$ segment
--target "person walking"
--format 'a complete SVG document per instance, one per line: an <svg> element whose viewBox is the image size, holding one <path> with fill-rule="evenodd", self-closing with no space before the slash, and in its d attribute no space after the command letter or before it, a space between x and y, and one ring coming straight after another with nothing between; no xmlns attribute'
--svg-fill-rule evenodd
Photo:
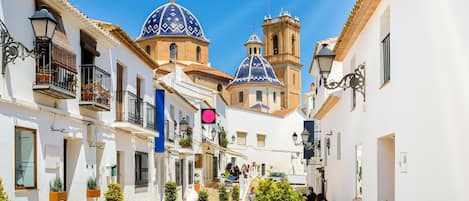
<svg viewBox="0 0 469 201"><path fill-rule="evenodd" d="M309 187L308 190L307 201L316 201L316 197L317 197L315 193L314 192L314 191L313 187Z"/></svg>
<svg viewBox="0 0 469 201"><path fill-rule="evenodd" d="M250 192L248 197L249 201L254 201L255 197L255 191L254 187L251 187Z"/></svg>

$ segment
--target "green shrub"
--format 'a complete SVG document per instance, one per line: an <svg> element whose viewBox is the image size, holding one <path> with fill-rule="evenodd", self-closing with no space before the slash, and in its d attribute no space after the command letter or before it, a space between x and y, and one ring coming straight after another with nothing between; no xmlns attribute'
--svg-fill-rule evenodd
<svg viewBox="0 0 469 201"><path fill-rule="evenodd" d="M208 192L205 190L201 190L198 194L198 199L196 200L201 201L208 201Z"/></svg>
<svg viewBox="0 0 469 201"><path fill-rule="evenodd" d="M240 189L238 185L234 185L232 189L232 200L235 201L239 201L240 197Z"/></svg>
<svg viewBox="0 0 469 201"><path fill-rule="evenodd" d="M177 199L177 187L175 182L167 182L166 181L164 190L165 194L165 201L176 201Z"/></svg>
<svg viewBox="0 0 469 201"><path fill-rule="evenodd" d="M221 185L219 189L219 201L228 201L229 197L227 190L227 188L223 185Z"/></svg>
<svg viewBox="0 0 469 201"><path fill-rule="evenodd" d="M188 148L192 146L192 142L191 138L187 137L184 138L179 141L179 145L184 148Z"/></svg>
<svg viewBox="0 0 469 201"><path fill-rule="evenodd" d="M119 183L109 183L108 185L108 189L105 193L104 195L106 200L109 201L123 201L123 194L121 186Z"/></svg>
<svg viewBox="0 0 469 201"><path fill-rule="evenodd" d="M54 180L50 182L50 192L62 192L63 190L63 185L61 180L60 177L56 176Z"/></svg>
<svg viewBox="0 0 469 201"><path fill-rule="evenodd" d="M4 189L3 182L2 178L0 178L0 201L8 201L8 196Z"/></svg>
<svg viewBox="0 0 469 201"><path fill-rule="evenodd" d="M95 190L97 189L97 185L96 178L90 177L87 182L88 191L89 190Z"/></svg>
<svg viewBox="0 0 469 201"><path fill-rule="evenodd" d="M260 181L256 191L256 194L255 201L303 201L303 197L291 187L289 183L285 180L280 182L274 182L270 180L262 180L264 181Z"/></svg>

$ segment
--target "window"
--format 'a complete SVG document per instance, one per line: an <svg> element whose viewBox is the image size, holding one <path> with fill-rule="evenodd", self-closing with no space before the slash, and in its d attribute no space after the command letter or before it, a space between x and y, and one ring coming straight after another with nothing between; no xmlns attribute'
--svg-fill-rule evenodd
<svg viewBox="0 0 469 201"><path fill-rule="evenodd" d="M239 102L239 103L243 103L244 99L244 93L245 92L241 91L240 90L238 98Z"/></svg>
<svg viewBox="0 0 469 201"><path fill-rule="evenodd" d="M256 91L256 101L262 101L262 91Z"/></svg>
<svg viewBox="0 0 469 201"><path fill-rule="evenodd" d="M382 15L380 20L381 22L380 39L381 37L381 84L384 84L390 81L390 20L390 16L389 9L388 7Z"/></svg>
<svg viewBox="0 0 469 201"><path fill-rule="evenodd" d="M275 34L273 37L273 54L276 55L279 53L278 38L277 34L276 36Z"/></svg>
<svg viewBox="0 0 469 201"><path fill-rule="evenodd" d="M135 186L137 187L141 187L148 186L148 153L140 152L135 152Z"/></svg>
<svg viewBox="0 0 469 201"><path fill-rule="evenodd" d="M357 145L356 148L356 160L355 165L356 165L355 169L356 173L356 180L355 185L356 189L356 193L355 193L357 198L362 198L363 196L363 177L362 158L362 145Z"/></svg>
<svg viewBox="0 0 469 201"><path fill-rule="evenodd" d="M295 35L292 35L292 40L291 49L292 47L291 51L294 56L295 54L295 47L296 49L295 44L296 40Z"/></svg>
<svg viewBox="0 0 469 201"><path fill-rule="evenodd" d="M194 182L194 172L193 165L193 161L189 161L188 164L188 172L189 176L188 181L189 184L193 184Z"/></svg>
<svg viewBox="0 0 469 201"><path fill-rule="evenodd" d="M173 42L170 46L170 59L177 59L177 50L178 52L177 48L177 45L174 43Z"/></svg>
<svg viewBox="0 0 469 201"><path fill-rule="evenodd" d="M249 48L249 55L252 55L252 48Z"/></svg>
<svg viewBox="0 0 469 201"><path fill-rule="evenodd" d="M237 132L237 144L240 145L246 145L246 139L247 133L243 132Z"/></svg>
<svg viewBox="0 0 469 201"><path fill-rule="evenodd" d="M276 99L277 95L276 92L273 92L273 100L275 104L277 101L277 97Z"/></svg>
<svg viewBox="0 0 469 201"><path fill-rule="evenodd" d="M297 75L293 74L293 85L297 84L296 83L296 76Z"/></svg>
<svg viewBox="0 0 469 201"><path fill-rule="evenodd" d="M260 147L265 147L265 135L259 134L257 134L257 146Z"/></svg>
<svg viewBox="0 0 469 201"><path fill-rule="evenodd" d="M201 50L200 46L197 46L196 51L196 61L199 62L200 62L201 58Z"/></svg>
<svg viewBox="0 0 469 201"><path fill-rule="evenodd" d="M25 128L15 127L15 189L35 189L37 186L37 166L36 143L36 130Z"/></svg>
<svg viewBox="0 0 469 201"><path fill-rule="evenodd" d="M173 105L170 105L170 116L172 120L175 120L175 109Z"/></svg>
<svg viewBox="0 0 469 201"><path fill-rule="evenodd" d="M257 54L257 48L254 48L254 54Z"/></svg>
<svg viewBox="0 0 469 201"><path fill-rule="evenodd" d="M181 165L179 160L176 160L175 163L175 168L176 178L176 182L177 186L180 186L182 182L181 181L181 176L180 171Z"/></svg>
<svg viewBox="0 0 469 201"><path fill-rule="evenodd" d="M203 155L201 154L195 154L195 168L202 168L203 166Z"/></svg>
<svg viewBox="0 0 469 201"><path fill-rule="evenodd" d="M151 55L151 48L148 44L145 48L146 53L149 55Z"/></svg>

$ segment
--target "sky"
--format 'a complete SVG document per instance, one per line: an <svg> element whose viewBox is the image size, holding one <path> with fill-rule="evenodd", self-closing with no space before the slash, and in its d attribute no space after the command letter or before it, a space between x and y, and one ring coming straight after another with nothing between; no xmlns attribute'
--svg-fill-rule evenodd
<svg viewBox="0 0 469 201"><path fill-rule="evenodd" d="M312 55L317 41L339 35L353 5L356 0L217 0L176 0L177 3L190 10L198 19L201 24L206 36L210 40L209 53L209 60L212 66L230 74L234 75L239 64L246 56L244 44L254 31L262 38L263 34L262 25L264 17L270 15L274 17L278 16L281 10L289 11L293 17L300 17L301 33L300 41L302 70L302 93L308 92L314 79L309 73L309 69L312 59ZM91 18L109 22L119 25L135 39L139 36L143 23L152 11L170 0L68 0Z"/></svg>

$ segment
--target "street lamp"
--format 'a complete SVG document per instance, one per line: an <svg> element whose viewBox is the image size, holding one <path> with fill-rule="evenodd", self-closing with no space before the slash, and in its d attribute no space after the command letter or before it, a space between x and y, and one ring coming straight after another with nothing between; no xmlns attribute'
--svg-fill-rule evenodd
<svg viewBox="0 0 469 201"><path fill-rule="evenodd" d="M214 128L212 128L211 132L212 140L214 140L217 133L216 129Z"/></svg>
<svg viewBox="0 0 469 201"><path fill-rule="evenodd" d="M2 53L2 59L1 63L2 67L2 74L5 74L5 69L8 63L14 63L18 57L24 59L27 57L32 57L34 58L42 55L45 50L29 49L22 43L14 40L14 39L10 34L4 22L0 20L0 42ZM32 25L36 40L42 40L50 41L54 34L56 28L57 22L56 20L46 8L48 7L42 6L40 10L35 12L29 19L30 19Z"/></svg>
<svg viewBox="0 0 469 201"><path fill-rule="evenodd" d="M296 132L295 131L292 135L292 138L296 146L297 145L303 145L306 150L314 150L315 146L316 145L310 142L309 143L309 139L310 133L305 129L304 129L301 134L301 142L297 142L298 138L298 136Z"/></svg>
<svg viewBox="0 0 469 201"><path fill-rule="evenodd" d="M342 88L345 90L350 88L355 92L360 92L363 96L363 101L365 101L365 64L361 64L351 73L347 74L339 81L333 81L328 82L328 78L336 55L329 47L328 49L328 44L324 43L315 58L317 59L321 77L323 82L326 89L331 89Z"/></svg>
<svg viewBox="0 0 469 201"><path fill-rule="evenodd" d="M183 117L179 124L181 126L179 127L181 132L184 132L185 135L187 132L187 128L188 130L189 122L184 118L186 117Z"/></svg>
<svg viewBox="0 0 469 201"><path fill-rule="evenodd" d="M231 139L232 143L234 143L236 139L235 135L232 135Z"/></svg>

